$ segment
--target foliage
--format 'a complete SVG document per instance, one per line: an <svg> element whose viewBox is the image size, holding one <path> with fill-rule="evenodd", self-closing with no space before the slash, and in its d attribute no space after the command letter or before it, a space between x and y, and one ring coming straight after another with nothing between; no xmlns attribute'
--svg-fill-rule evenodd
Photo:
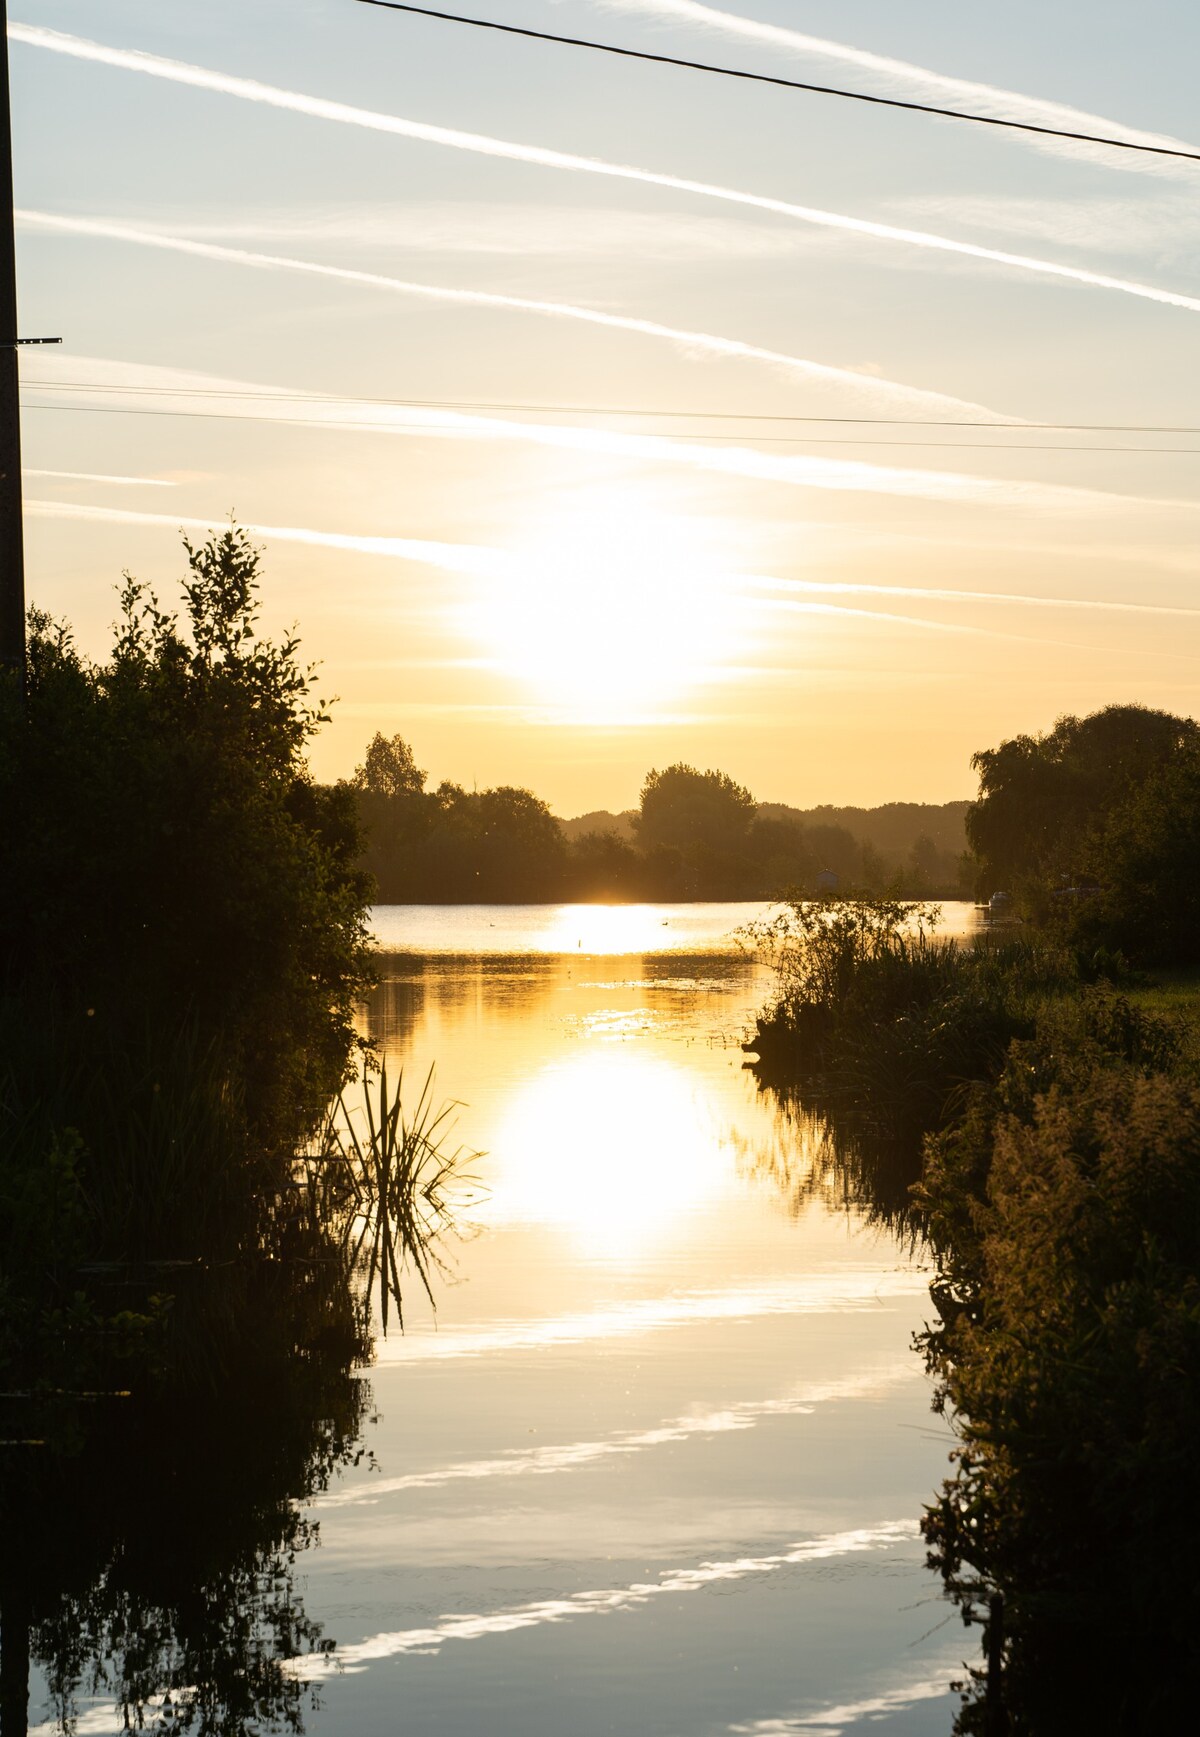
<svg viewBox="0 0 1200 1737"><path fill-rule="evenodd" d="M968 947L936 936L939 909L922 903L882 900L789 901L775 916L746 930L747 942L775 966L779 983L775 999L759 1016L752 1042L758 1078L778 1088L803 1087L831 1105L852 1106L858 1126L914 1146L925 1130L940 1125L952 1111L954 1099L970 1082L996 1076L1009 1041L1029 1027L1034 1000L1070 977L1070 962L1054 951L1023 940L998 943L987 937Z"/></svg>
<svg viewBox="0 0 1200 1737"><path fill-rule="evenodd" d="M458 1209L467 1199L478 1198L477 1180L463 1166L479 1154L445 1148L454 1102L434 1108L432 1066L411 1112L404 1110L402 1073L392 1093L384 1064L376 1081L363 1076L361 1102L365 1131L342 1091L332 1103L315 1144L300 1160L302 1190L311 1222L335 1237L347 1257L349 1269L362 1278L367 1296L378 1295L382 1330L386 1336L393 1304L403 1331L402 1273L411 1265L431 1307L436 1307L431 1280L434 1271L447 1271L440 1246L449 1233L464 1233Z"/></svg>
<svg viewBox="0 0 1200 1737"><path fill-rule="evenodd" d="M376 797L391 798L404 795L417 796L423 793L427 774L416 766L412 750L398 733L387 739L377 731L366 751L363 764L356 769L351 781L352 788Z"/></svg>
<svg viewBox="0 0 1200 1737"><path fill-rule="evenodd" d="M309 777L303 751L326 715L292 636L277 644L257 631L258 554L234 528L188 552L182 624L144 586L126 578L111 655L97 665L79 653L68 630L35 610L29 621L26 706L11 683L0 686L0 810L21 820L0 832L0 1199L7 1208L0 1233L1 1355L59 1373L130 1311L92 1300L89 1275L108 1264L145 1271L199 1259L228 1261L258 1247L295 1150L345 1076L355 1040L352 1012L366 980L364 881L355 865L360 843L350 792L321 790Z"/></svg>
<svg viewBox="0 0 1200 1737"><path fill-rule="evenodd" d="M681 762L660 770L650 770L643 784L635 827L641 842L647 847L705 845L713 849L735 848L745 835L756 813L756 804L750 792L721 771L702 771Z"/></svg>
<svg viewBox="0 0 1200 1737"><path fill-rule="evenodd" d="M1200 746L1200 728L1193 721L1139 706L1109 706L1085 719L1064 715L1047 735L1017 737L974 755L972 763L980 778L980 796L967 812L967 837L981 864L981 891L1029 885L1080 885L1103 877L1105 862L1096 849L1096 828L1150 775L1186 750Z"/></svg>
<svg viewBox="0 0 1200 1737"><path fill-rule="evenodd" d="M678 765L649 773L630 837L621 831L628 818L599 813L562 824L532 792L506 786L471 793L450 782L428 791L410 744L377 733L348 786L366 837L363 865L383 902L407 903L765 899L794 888L814 888L820 875L831 872L844 889L958 892L961 878L957 856L915 829L928 812L916 805L892 805L900 814L880 809L887 837L911 835L911 846L884 854L817 809L809 820L777 805L759 811L750 793L725 774Z"/></svg>
<svg viewBox="0 0 1200 1737"><path fill-rule="evenodd" d="M1072 931L1077 944L1085 951L1099 946L1121 951L1138 963L1182 966L1200 962L1200 883L1195 870L1200 857L1200 743L1188 743L1167 762L1153 769L1097 827L1097 858L1103 865L1103 890L1072 913Z"/></svg>
<svg viewBox="0 0 1200 1737"><path fill-rule="evenodd" d="M285 1136L289 1117L316 1113L342 1073L353 1037L352 1010L364 976L363 882L353 867L359 840L350 796L312 784L303 751L325 715L291 637L277 645L257 632L258 555L241 532L233 529L188 553L183 627L143 585L127 579L111 658L94 666L75 649L68 631L36 612L30 617L27 714L10 688L0 734L0 808L23 818L0 839L0 951L11 986L56 982L68 1003L113 1026L195 1017L204 1033L218 1033L236 1076L257 1082L246 1109L261 1132Z"/></svg>
<svg viewBox="0 0 1200 1737"><path fill-rule="evenodd" d="M923 1189L941 1251L936 1297L941 1320L923 1339L942 1408L954 1414L960 1437L956 1470L925 1519L931 1556L968 1619L979 1620L999 1594L1004 1622L1003 1706L981 1691L969 1699L957 1727L964 1732L1003 1728L1032 1735L1071 1729L1156 1733L1186 1720L1196 1653L1191 1593L1200 1511L1192 1475L1200 1402L1200 1090L1179 1072L1175 1034L1110 991L1090 990L1043 1016L1034 1039L1015 1045L997 1089L978 1096L957 1127L929 1146ZM1112 1672L1066 1670L1063 1661L1108 1657L1120 1662Z"/></svg>

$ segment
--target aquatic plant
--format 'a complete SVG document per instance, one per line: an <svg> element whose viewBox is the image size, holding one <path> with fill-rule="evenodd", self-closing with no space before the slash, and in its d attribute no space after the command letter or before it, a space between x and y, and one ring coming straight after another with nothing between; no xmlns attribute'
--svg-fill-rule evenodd
<svg viewBox="0 0 1200 1737"><path fill-rule="evenodd" d="M431 1278L451 1270L444 1252L447 1237L467 1235L470 1227L463 1214L480 1196L480 1183L468 1167L480 1154L463 1147L448 1148L457 1101L435 1104L431 1064L412 1110L405 1109L403 1070L391 1088L385 1062L375 1078L363 1070L360 1105L349 1104L344 1089L332 1101L315 1142L299 1161L299 1179L307 1212L338 1244L368 1295L378 1297L381 1327L386 1335L393 1305L402 1331L404 1326L402 1274L414 1272L431 1307L437 1308Z"/></svg>
<svg viewBox="0 0 1200 1737"><path fill-rule="evenodd" d="M1039 1003L1077 983L1076 967L1068 955L1035 938L999 939L986 934L968 945L935 935L940 909L926 903L883 899L788 903L777 915L744 931L744 943L776 968L777 994L760 1015L748 1045L759 1080L780 1090L803 1090L815 1095L877 1138L907 1143L913 1153L923 1133L945 1123L962 1091L973 1082L996 1078L1011 1040L1029 1033Z"/></svg>

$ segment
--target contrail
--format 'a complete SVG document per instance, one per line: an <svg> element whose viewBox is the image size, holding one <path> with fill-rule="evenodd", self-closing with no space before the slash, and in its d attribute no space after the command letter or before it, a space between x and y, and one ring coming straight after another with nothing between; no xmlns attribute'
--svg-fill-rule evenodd
<svg viewBox="0 0 1200 1737"><path fill-rule="evenodd" d="M1018 121L1076 131L1116 135L1131 143L1170 149L1195 150L1195 146L1171 136L1141 130L1071 106L979 82L941 74L926 67L701 4L696 0L599 0L610 9L679 20L719 34L757 41L795 54L851 66L879 77L889 89L922 100L972 107ZM1194 177L1194 169L1170 160L1129 160L1123 153L1071 141L1025 138L1043 150L1097 159L1113 167Z"/></svg>
<svg viewBox="0 0 1200 1737"><path fill-rule="evenodd" d="M502 552L481 547L395 537L378 537L324 532L303 527L245 524L239 527L253 536L323 548L391 557L427 565L451 572L475 576L496 577L505 568ZM219 521L209 518L166 514L57 501L30 500L25 502L25 512L33 517L87 521L95 523L138 525L210 532Z"/></svg>
<svg viewBox="0 0 1200 1737"><path fill-rule="evenodd" d="M90 473L23 467L22 477L75 481L108 485L150 487L177 487L174 481L160 478Z"/></svg>
<svg viewBox="0 0 1200 1737"><path fill-rule="evenodd" d="M970 415L1009 425L1019 420L968 401L724 337L571 304L417 282L375 273L204 242L156 230L147 230L108 219L91 219L20 209L13 213L21 227L119 241L257 269L289 271L345 281L427 299L467 306L529 312L667 340L687 350L753 361L796 372L810 379L852 390L856 395L938 415Z"/></svg>
<svg viewBox="0 0 1200 1737"><path fill-rule="evenodd" d="M106 404L93 399L88 407L120 410L132 407L147 414L139 394L151 389L155 412L255 420L344 431L524 444L564 451L676 465L710 474L837 492L863 492L908 498L1075 513L1130 506L1168 508L1194 505L1046 484L980 478L960 473L890 467L811 455L782 456L741 446L700 446L656 435L506 419L424 407L398 407L361 400L291 395L285 390L220 379L185 371L132 367L85 358L42 359L40 365L54 373L67 366L76 374L94 372L89 385ZM70 391L79 381L27 381L30 389Z"/></svg>
<svg viewBox="0 0 1200 1737"><path fill-rule="evenodd" d="M733 588L786 594L754 600L799 612L844 615L903 624L937 632L988 633L992 631L879 611L850 608L815 600L824 597L857 596L893 600L963 604L987 604L1159 617L1200 618L1200 608L1016 593L834 581L784 579L767 575L730 573L726 578ZM402 560L457 574L503 581L519 569L520 557L498 547L399 537L330 532L304 527L250 523L240 527L253 536L316 547ZM205 531L213 529L215 519L66 502L33 500L26 502L26 512L36 517Z"/></svg>
<svg viewBox="0 0 1200 1737"><path fill-rule="evenodd" d="M825 228L972 259L1117 292L1192 311L1200 311L1200 299L1150 285L980 245L631 166L439 126L346 105L139 51L114 48L66 33L19 23L9 24L10 39L80 59L132 71L291 112L456 149L546 167L631 181L763 210Z"/></svg>
<svg viewBox="0 0 1200 1737"><path fill-rule="evenodd" d="M1200 607L1160 605L1099 599L1083 599L1031 594L847 582L781 579L762 576L749 576L746 583L768 589L832 595L875 596L923 601L993 603L1018 606L1191 618L1200 617Z"/></svg>

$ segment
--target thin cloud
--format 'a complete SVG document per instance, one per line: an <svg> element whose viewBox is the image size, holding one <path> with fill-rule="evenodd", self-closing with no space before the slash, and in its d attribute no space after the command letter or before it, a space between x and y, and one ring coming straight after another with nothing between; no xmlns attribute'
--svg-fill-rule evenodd
<svg viewBox="0 0 1200 1737"><path fill-rule="evenodd" d="M321 548L397 558L460 574L496 576L500 559L499 552L471 546L393 537L377 537L325 532L301 527L245 524L240 527L253 536ZM25 512L33 517L207 532L214 529L215 519L103 507L71 502L31 500L25 503Z"/></svg>
<svg viewBox="0 0 1200 1737"><path fill-rule="evenodd" d="M937 587L874 584L866 582L786 579L772 576L730 574L728 583L747 590L786 594L747 599L759 607L803 614L851 617L936 632L1005 637L992 630L821 601L825 597L854 596L906 601L1003 606L1164 618L1200 618L1200 607ZM314 528L253 523L242 526L251 535L282 542L401 560L451 573L503 583L510 578L520 559L502 548L431 540L322 531ZM208 531L215 525L212 518L181 516L71 502L31 500L25 503L29 516L87 522Z"/></svg>
<svg viewBox="0 0 1200 1737"><path fill-rule="evenodd" d="M10 39L24 44L295 113L455 149L539 166L633 181L767 211L832 230L1000 265L1009 268L1117 292L1190 311L1200 311L1200 299L1150 285L1028 256L671 175L371 111L139 51L114 48L62 32L20 23L9 23Z"/></svg>
<svg viewBox="0 0 1200 1737"><path fill-rule="evenodd" d="M334 279L424 299L477 308L512 310L574 321L669 341L691 354L703 353L764 363L846 391L864 403L902 407L915 414L983 418L1006 424L1016 420L972 402L724 337L571 304L410 281L388 275L225 246L158 230L149 230L109 219L82 218L21 209L14 214L21 228L114 240L219 262Z"/></svg>
<svg viewBox="0 0 1200 1737"><path fill-rule="evenodd" d="M196 238L259 246L299 243L418 254L587 260L631 264L802 258L816 239L801 231L753 218L676 210L640 210L630 207L520 201L427 201L365 202L295 208L239 206L237 211L209 209L187 223L186 233Z"/></svg>
<svg viewBox="0 0 1200 1737"><path fill-rule="evenodd" d="M170 479L152 477L103 474L23 467L22 476L28 478L50 479L120 486L157 487L173 487L177 484Z"/></svg>
<svg viewBox="0 0 1200 1737"><path fill-rule="evenodd" d="M1016 606L1165 617L1200 618L1200 607L1163 605L1101 599L1075 598L1018 593L834 581L812 581L755 576L746 582L771 589L830 595L874 596L936 602L1003 604Z"/></svg>
<svg viewBox="0 0 1200 1737"><path fill-rule="evenodd" d="M50 377L26 382L31 389L81 390L81 401L94 408L147 410L260 421L344 431L520 444L619 459L672 465L753 482L768 482L832 492L857 492L985 506L1078 514L1128 506L1161 508L1191 505L1032 482L983 478L960 473L899 468L811 455L784 456L738 445L702 445L646 434L466 414L454 411L288 392L284 389L226 380L182 370L155 369L91 358L44 358L40 364Z"/></svg>
<svg viewBox="0 0 1200 1737"><path fill-rule="evenodd" d="M808 58L835 62L872 74L887 92L943 106L969 109L1034 125L1110 136L1139 144L1194 152L1198 147L1169 135L1144 130L1052 100L1034 97L1002 87L942 74L926 67L701 4L696 0L600 0L600 4L619 11L649 14L692 24L710 32L752 40ZM1015 133L1006 135L1046 152L1098 161L1121 169L1195 178L1196 165L1168 159L1133 155L1106 147Z"/></svg>

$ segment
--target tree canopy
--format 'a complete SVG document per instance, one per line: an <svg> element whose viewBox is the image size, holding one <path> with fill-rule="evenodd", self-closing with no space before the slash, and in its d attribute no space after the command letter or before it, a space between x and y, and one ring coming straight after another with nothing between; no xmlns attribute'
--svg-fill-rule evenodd
<svg viewBox="0 0 1200 1737"><path fill-rule="evenodd" d="M983 868L983 892L1036 880L1074 884L1099 878L1104 870L1097 839L1106 819L1151 773L1170 762L1186 748L1200 746L1200 729L1193 720L1135 705L1110 706L1085 718L1064 715L1046 735L1021 735L975 755L972 764L980 778L980 795L967 814L967 837Z"/></svg>
<svg viewBox="0 0 1200 1737"><path fill-rule="evenodd" d="M758 808L752 793L723 772L712 770L702 772L682 762L648 773L641 792L639 810L635 825L640 843L646 848L705 846L715 849L735 849L744 839Z"/></svg>

